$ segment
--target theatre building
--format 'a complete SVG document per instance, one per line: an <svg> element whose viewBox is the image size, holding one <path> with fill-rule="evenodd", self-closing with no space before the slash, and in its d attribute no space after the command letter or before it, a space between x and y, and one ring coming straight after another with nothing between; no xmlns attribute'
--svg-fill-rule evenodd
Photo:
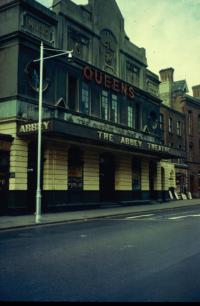
<svg viewBox="0 0 200 306"><path fill-rule="evenodd" d="M16 210L34 211L35 207L36 182L37 174L38 100L40 62L35 60L40 58L40 42L44 42L44 57L50 57L44 61L43 90L41 183L42 189L42 208L44 212L56 208L75 207L79 204L88 206L101 205L136 203L167 200L169 187L175 187L175 178L174 165L170 162L171 158L184 158L184 151L163 144L163 138L159 120L161 101L158 96L159 77L147 69L147 62L144 48L137 47L128 38L124 29L124 20L115 0L89 0L88 4L83 6L74 4L71 0L54 1L51 10L32 0L2 0L0 4L0 135L0 174L1 212ZM62 51L73 49L73 60L69 61L67 56L52 57Z"/></svg>

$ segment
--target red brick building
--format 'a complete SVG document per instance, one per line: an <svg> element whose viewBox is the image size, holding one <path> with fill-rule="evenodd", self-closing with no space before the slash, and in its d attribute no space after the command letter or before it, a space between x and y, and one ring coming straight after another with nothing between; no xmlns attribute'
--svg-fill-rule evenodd
<svg viewBox="0 0 200 306"><path fill-rule="evenodd" d="M168 68L160 71L160 77L161 81L160 88L160 97L163 101L161 109L161 114L160 123L164 131L164 144L167 144L172 147L186 150L186 159L176 159L171 160L175 163L176 175L176 186L177 192L191 191L193 197L197 198L200 197L200 85L194 86L193 89L193 96L188 95L188 90L186 80L175 81L173 76L174 72L174 68Z"/></svg>

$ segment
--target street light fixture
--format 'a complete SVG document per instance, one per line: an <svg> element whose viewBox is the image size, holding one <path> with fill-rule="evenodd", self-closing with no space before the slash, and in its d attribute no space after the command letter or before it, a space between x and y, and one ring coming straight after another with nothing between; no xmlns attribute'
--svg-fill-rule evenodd
<svg viewBox="0 0 200 306"><path fill-rule="evenodd" d="M40 58L33 61L34 62L40 62L40 66L39 87L39 93L38 122L38 141L37 162L37 180L36 201L36 205L35 222L40 224L41 218L41 168L41 150L42 130L42 114L43 94L43 66L44 60L57 57L60 56L67 55L67 59L71 60L72 56L73 50L68 51L56 49L44 48L43 43L44 42L41 42L40 49ZM55 52L60 52L57 54L46 57L44 57L44 49L47 50Z"/></svg>

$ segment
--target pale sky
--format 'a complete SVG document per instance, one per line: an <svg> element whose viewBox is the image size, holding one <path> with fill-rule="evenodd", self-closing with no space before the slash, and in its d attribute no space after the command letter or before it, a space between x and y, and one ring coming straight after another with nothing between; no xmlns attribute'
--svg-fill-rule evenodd
<svg viewBox="0 0 200 306"><path fill-rule="evenodd" d="M145 48L147 57L148 69L159 75L159 70L170 67L175 68L174 77L175 81L186 79L190 94L192 95L191 87L200 84L200 0L116 0L125 21L125 30L131 41L139 47ZM52 4L52 0L36 0L49 8ZM88 0L72 0L77 4L87 4Z"/></svg>

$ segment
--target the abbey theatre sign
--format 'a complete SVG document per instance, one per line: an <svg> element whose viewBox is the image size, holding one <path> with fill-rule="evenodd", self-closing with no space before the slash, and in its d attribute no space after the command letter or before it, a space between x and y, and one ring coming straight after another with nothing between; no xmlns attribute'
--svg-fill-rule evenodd
<svg viewBox="0 0 200 306"><path fill-rule="evenodd" d="M70 139L76 140L77 138L92 141L96 143L103 144L117 145L121 147L131 148L141 152L149 152L147 153L153 152L166 157L174 156L184 158L186 154L182 151L156 143L155 143L137 138L126 136L121 134L113 133L101 130L97 128L91 127L60 120L51 119L49 120L44 120L42 123L42 133L61 135L66 137L70 137ZM37 134L38 130L38 123L28 123L22 124L18 126L18 136L26 136L30 135Z"/></svg>

